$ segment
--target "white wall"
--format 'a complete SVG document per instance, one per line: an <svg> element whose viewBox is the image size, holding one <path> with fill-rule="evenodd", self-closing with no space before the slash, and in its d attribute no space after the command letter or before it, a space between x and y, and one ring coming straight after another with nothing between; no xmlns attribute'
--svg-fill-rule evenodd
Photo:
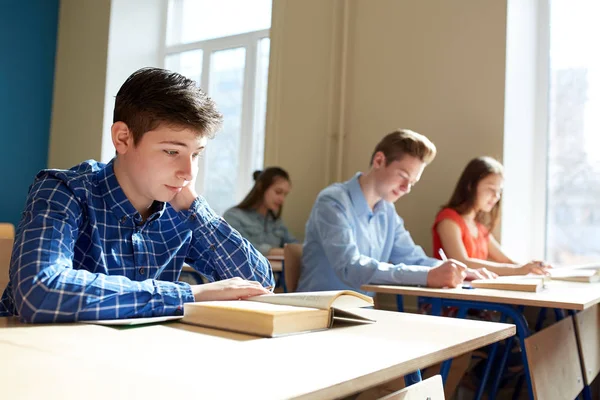
<svg viewBox="0 0 600 400"><path fill-rule="evenodd" d="M110 128L112 124L115 97L120 87L130 74L140 68L148 66L162 67L163 59L160 44L164 42L163 37L164 28L163 24L167 1L159 0L112 0L108 46L103 125L101 159L105 162L109 161L114 155L114 148L110 134Z"/></svg>

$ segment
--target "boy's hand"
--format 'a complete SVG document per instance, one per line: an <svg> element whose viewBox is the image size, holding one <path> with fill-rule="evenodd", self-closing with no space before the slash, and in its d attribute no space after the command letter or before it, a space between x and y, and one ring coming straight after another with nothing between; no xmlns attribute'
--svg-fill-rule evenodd
<svg viewBox="0 0 600 400"><path fill-rule="evenodd" d="M267 289L261 286L261 284L255 281L250 281L237 277L220 281L199 285L193 285L191 286L195 301L228 300L236 300L264 294L270 294L271 292Z"/></svg>
<svg viewBox="0 0 600 400"><path fill-rule="evenodd" d="M442 288L447 287L454 288L461 284L464 280L467 274L467 267L461 262L452 259L442 263L442 264L429 270L427 276L427 287L436 288Z"/></svg>
<svg viewBox="0 0 600 400"><path fill-rule="evenodd" d="M178 211L188 210L193 202L198 196L195 190L195 181L191 181L185 186L184 186L180 192L176 194L174 198L169 202L174 209Z"/></svg>

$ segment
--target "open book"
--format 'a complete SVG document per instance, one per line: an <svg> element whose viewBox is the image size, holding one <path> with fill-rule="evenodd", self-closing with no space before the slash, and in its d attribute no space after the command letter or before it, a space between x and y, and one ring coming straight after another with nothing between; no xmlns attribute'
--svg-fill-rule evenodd
<svg viewBox="0 0 600 400"><path fill-rule="evenodd" d="M600 281L600 269L591 269L577 268L563 267L561 268L554 268L549 270L550 276L552 280L559 280L579 282L586 282L591 283Z"/></svg>
<svg viewBox="0 0 600 400"><path fill-rule="evenodd" d="M372 298L353 291L326 291L318 292L271 294L253 297L246 300L222 301L213 301L190 303L184 304L184 318L181 322L268 337L273 337L295 333L327 329L337 320L360 323L369 323L374 321L352 313L349 309L362 307L373 306Z"/></svg>
<svg viewBox="0 0 600 400"><path fill-rule="evenodd" d="M560 267L547 270L550 276L543 276L531 274L527 275L508 276L504 276L493 279L485 279L475 280L471 282L471 286L477 288L483 288L520 291L533 292L537 292L544 288L547 281L553 280L579 282L591 283L596 282L600 282L600 268L588 267Z"/></svg>
<svg viewBox="0 0 600 400"><path fill-rule="evenodd" d="M544 278L540 276L503 276L493 279L478 279L470 282L471 287L478 288L518 291L529 292L539 292L544 286Z"/></svg>

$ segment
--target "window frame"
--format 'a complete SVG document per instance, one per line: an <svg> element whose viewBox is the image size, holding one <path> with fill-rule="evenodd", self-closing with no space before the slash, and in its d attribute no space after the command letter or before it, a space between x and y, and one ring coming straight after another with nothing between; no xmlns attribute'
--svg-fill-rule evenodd
<svg viewBox="0 0 600 400"><path fill-rule="evenodd" d="M252 175L250 171L263 168L264 162L264 150L261 158L257 153L257 127L256 114L259 107L258 102L257 84L260 79L259 74L259 45L261 40L270 38L270 29L265 29L227 36L179 44L167 45L168 13L168 1L165 1L163 7L163 26L159 54L162 68L165 68L166 57L196 50L202 50L202 65L200 86L210 97L211 60L214 53L220 51L241 48L245 48L245 61L242 94L242 100L240 142L236 189L234 194L235 204L241 200L253 185ZM205 177L210 171L206 164L207 157L203 156L196 180L196 190L201 194L205 192ZM174 7L174 12L182 12L180 7ZM210 143L206 151L210 151ZM263 134L263 143L264 148L264 133Z"/></svg>

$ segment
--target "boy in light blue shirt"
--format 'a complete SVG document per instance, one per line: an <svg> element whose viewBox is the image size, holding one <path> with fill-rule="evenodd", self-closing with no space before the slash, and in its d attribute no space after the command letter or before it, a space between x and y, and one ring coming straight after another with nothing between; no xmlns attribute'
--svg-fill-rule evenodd
<svg viewBox="0 0 600 400"><path fill-rule="evenodd" d="M426 165L433 160L436 154L435 145L426 137L410 130L398 130L385 136L374 150L368 173L358 173L347 182L333 184L322 191L318 196L306 226L301 275L297 291L343 290L348 289L360 291L361 286L367 284L396 284L435 287L456 287L465 280L492 276L486 269L471 270L458 261L450 260L443 262L427 256L420 246L416 246L393 205L399 198L408 193L419 180Z"/></svg>

